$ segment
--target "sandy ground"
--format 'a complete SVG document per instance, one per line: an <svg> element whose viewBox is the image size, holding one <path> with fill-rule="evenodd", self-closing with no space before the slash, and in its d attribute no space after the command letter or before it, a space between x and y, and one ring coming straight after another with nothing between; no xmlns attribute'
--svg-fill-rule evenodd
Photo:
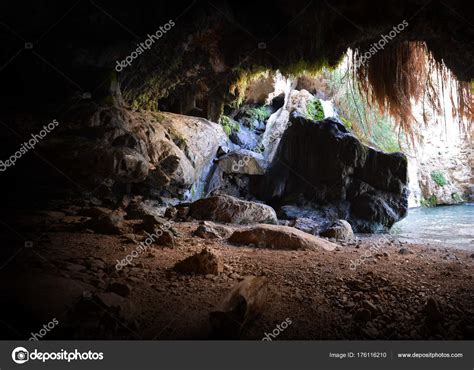
<svg viewBox="0 0 474 370"><path fill-rule="evenodd" d="M78 228L84 218L65 214L49 212L28 217L28 229L2 236L7 246L2 253L2 299L8 302L1 323L3 336L7 339L25 339L55 318L59 323L45 335L47 339L210 339L209 314L233 286L246 276L267 276L273 294L262 314L243 328L240 338L258 340L270 333L277 333L272 340L305 339L474 339L474 254L460 250L402 243L375 236L343 243L334 251L286 251L230 245L226 240L210 240L191 236L199 222L175 223L180 233L173 248L152 247L118 272L115 267L117 262L136 249L137 245L129 236L102 235ZM219 276L181 275L170 270L175 263L201 250L209 247L221 254L225 269ZM96 294L106 291L112 282L120 282L132 289L119 304L121 312L115 311L115 305L91 309L87 302ZM34 234L33 247L25 247L24 240ZM292 324L281 326L284 320Z"/></svg>

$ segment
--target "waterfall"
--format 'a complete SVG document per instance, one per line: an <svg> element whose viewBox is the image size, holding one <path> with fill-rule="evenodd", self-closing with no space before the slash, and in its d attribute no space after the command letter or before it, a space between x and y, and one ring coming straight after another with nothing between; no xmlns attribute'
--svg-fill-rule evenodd
<svg viewBox="0 0 474 370"><path fill-rule="evenodd" d="M332 117L338 117L338 115L335 108L332 100L327 100L319 99L320 102L323 108L325 118Z"/></svg>

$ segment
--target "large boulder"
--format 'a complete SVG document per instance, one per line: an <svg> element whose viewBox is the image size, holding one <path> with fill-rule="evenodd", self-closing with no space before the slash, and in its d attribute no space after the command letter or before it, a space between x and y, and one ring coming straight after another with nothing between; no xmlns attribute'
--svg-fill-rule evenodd
<svg viewBox="0 0 474 370"><path fill-rule="evenodd" d="M170 113L153 113L147 112L137 117L131 129L135 134L147 142L147 153L153 168L150 172L146 183L152 188L166 189L175 196L182 196L196 184L203 183L208 173L219 147L228 141L221 125L209 121L203 118L193 117Z"/></svg>
<svg viewBox="0 0 474 370"><path fill-rule="evenodd" d="M335 249L336 245L325 240L291 227L278 225L256 225L256 226L234 231L228 241L236 244L243 244L262 248L292 250L314 250L323 249L331 251Z"/></svg>
<svg viewBox="0 0 474 370"><path fill-rule="evenodd" d="M323 232L322 231L321 236L335 239L339 241L346 241L354 238L354 234L351 225L347 221L343 220L337 220L333 225Z"/></svg>
<svg viewBox="0 0 474 370"><path fill-rule="evenodd" d="M266 124L266 128L262 138L262 144L264 148L264 157L271 162L274 158L281 139L288 127L291 126L290 116L291 112L295 111L303 115L306 113L306 106L308 102L314 99L314 96L305 90L297 91L299 90L290 90L286 92L283 101L283 105L274 113L270 116Z"/></svg>
<svg viewBox="0 0 474 370"><path fill-rule="evenodd" d="M232 142L242 148L249 150L253 150L258 144L259 140L259 136L254 130L243 125L240 125L238 130L233 130L229 137Z"/></svg>
<svg viewBox="0 0 474 370"><path fill-rule="evenodd" d="M196 219L203 220L208 220L226 223L242 224L259 223L277 224L277 217L274 209L267 205L259 203L242 200L228 195L219 195L212 197L201 199L191 204L189 208L189 216Z"/></svg>
<svg viewBox="0 0 474 370"><path fill-rule="evenodd" d="M51 146L44 149L47 154L50 149L63 154L57 157L57 166L65 170L66 174L80 184L94 185L105 184L111 188L115 183L119 186L132 184L147 195L159 196L163 193L175 197L183 197L189 193L194 186L194 194L198 186L204 181L219 147L225 144L228 139L220 125L201 118L169 113L162 113L145 111L135 112L123 108L107 107L93 110L79 109L70 113L61 127L63 131L54 136L50 142Z"/></svg>
<svg viewBox="0 0 474 370"><path fill-rule="evenodd" d="M387 154L364 145L336 119L330 118L320 121L312 121L298 114L291 114L291 124L283 136L274 160L260 185L259 198L268 200L280 199L280 204L287 206L286 200L298 195L316 204L315 212L317 217L307 215L303 216L316 219L324 224L320 218L322 208L335 210L336 214L328 216L328 224L340 219L349 220L355 232L371 232L386 231L396 222L403 218L407 211L407 159L402 153Z"/></svg>

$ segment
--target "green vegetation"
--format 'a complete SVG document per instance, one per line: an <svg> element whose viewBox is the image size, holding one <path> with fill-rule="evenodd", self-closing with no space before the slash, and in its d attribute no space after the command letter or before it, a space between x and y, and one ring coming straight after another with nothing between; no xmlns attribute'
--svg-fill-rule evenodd
<svg viewBox="0 0 474 370"><path fill-rule="evenodd" d="M428 207L434 207L438 204L438 200L436 196L437 195L431 195L428 199L422 198L420 201L421 206Z"/></svg>
<svg viewBox="0 0 474 370"><path fill-rule="evenodd" d="M306 110L306 116L307 118L312 120L319 121L324 119L324 112L323 107L319 99L314 99L307 103Z"/></svg>
<svg viewBox="0 0 474 370"><path fill-rule="evenodd" d="M344 125L348 130L352 130L352 122L351 122L345 118L344 117L340 117L341 120Z"/></svg>
<svg viewBox="0 0 474 370"><path fill-rule="evenodd" d="M153 99L151 94L143 93L135 98L132 102L130 107L134 110L142 109L147 110L152 110L150 111L156 110L157 105L155 100Z"/></svg>
<svg viewBox="0 0 474 370"><path fill-rule="evenodd" d="M235 97L230 105L235 108L241 106L244 100L247 88L251 82L263 77L267 77L269 74L269 70L265 67L260 66L254 68L250 70L243 70L237 67L233 69L233 71L236 77L234 81L230 85L229 89L229 93Z"/></svg>
<svg viewBox="0 0 474 370"><path fill-rule="evenodd" d="M401 151L400 142L404 138L401 132L397 130L394 120L387 114L381 114L378 109L373 109L359 91L353 76L344 64L342 66L333 70L327 69L323 69L321 76L321 81L326 85L333 100L334 105L338 107L341 119L346 128L350 129L358 139L367 145L373 146L385 152L391 153Z"/></svg>
<svg viewBox="0 0 474 370"><path fill-rule="evenodd" d="M447 183L446 177L445 177L444 173L438 170L435 170L431 172L431 177L434 182L439 186L445 186Z"/></svg>
<svg viewBox="0 0 474 370"><path fill-rule="evenodd" d="M231 118L225 115L222 115L219 120L219 122L223 127L223 129L227 136L229 136L234 132L238 132L240 128L240 127L239 123L235 121Z"/></svg>
<svg viewBox="0 0 474 370"><path fill-rule="evenodd" d="M250 118L255 119L259 121L265 122L269 117L270 115L270 111L264 106L260 106L262 107L256 107L248 109L246 113L247 113Z"/></svg>

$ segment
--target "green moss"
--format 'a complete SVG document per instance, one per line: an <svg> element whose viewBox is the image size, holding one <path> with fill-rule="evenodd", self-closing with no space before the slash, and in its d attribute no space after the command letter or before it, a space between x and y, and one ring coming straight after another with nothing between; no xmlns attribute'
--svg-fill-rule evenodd
<svg viewBox="0 0 474 370"><path fill-rule="evenodd" d="M438 200L436 196L437 195L431 195L428 199L422 198L420 201L421 206L426 207L434 207L438 204Z"/></svg>
<svg viewBox="0 0 474 370"><path fill-rule="evenodd" d="M319 99L315 99L307 103L306 110L306 116L307 118L312 120L319 121L324 119L324 112L323 107Z"/></svg>
<svg viewBox="0 0 474 370"><path fill-rule="evenodd" d="M223 127L223 129L227 136L229 136L234 132L238 132L240 128L240 127L239 123L235 121L231 118L225 115L222 115L219 120L219 122Z"/></svg>
<svg viewBox="0 0 474 370"><path fill-rule="evenodd" d="M351 122L345 118L343 117L341 117L341 120L345 127L349 130L353 129L352 128L352 122Z"/></svg>
<svg viewBox="0 0 474 370"><path fill-rule="evenodd" d="M269 110L264 106L259 107L251 108L247 111L247 112L249 116L253 119L264 122L269 118L270 114Z"/></svg>
<svg viewBox="0 0 474 370"><path fill-rule="evenodd" d="M233 71L237 77L230 85L229 90L230 93L235 96L235 100L230 104L236 108L242 105L245 97L245 93L249 84L259 78L268 76L269 70L268 68L262 66L258 66L250 70L236 68L235 67Z"/></svg>
<svg viewBox="0 0 474 370"><path fill-rule="evenodd" d="M327 59L323 59L312 62L309 62L301 59L293 63L287 67L284 67L281 72L285 75L289 75L297 77L304 75L315 75L319 73L323 68L332 69Z"/></svg>
<svg viewBox="0 0 474 370"><path fill-rule="evenodd" d="M431 177L434 182L439 186L445 186L447 183L446 177L445 177L444 173L438 170L435 170L431 172Z"/></svg>
<svg viewBox="0 0 474 370"><path fill-rule="evenodd" d="M156 110L156 106L157 106L156 102L152 97L150 94L144 93L135 98L132 102L130 107L134 110L142 109L147 110L152 110L150 111Z"/></svg>

